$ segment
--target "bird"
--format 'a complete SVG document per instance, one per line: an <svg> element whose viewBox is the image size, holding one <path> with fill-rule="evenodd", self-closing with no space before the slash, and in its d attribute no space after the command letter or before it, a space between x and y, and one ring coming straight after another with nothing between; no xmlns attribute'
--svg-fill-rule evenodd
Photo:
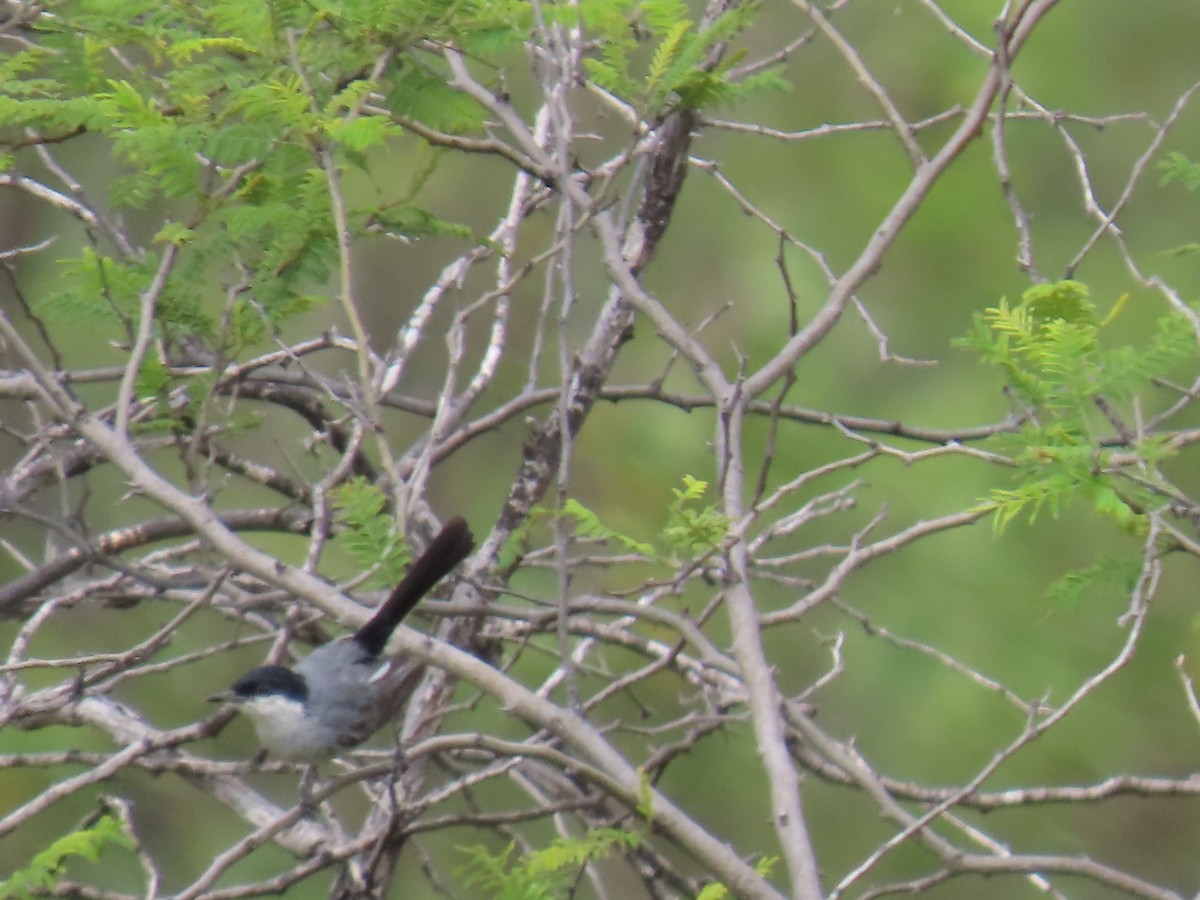
<svg viewBox="0 0 1200 900"><path fill-rule="evenodd" d="M402 710L419 682L424 665L418 661L385 654L386 646L396 627L428 591L469 555L475 546L473 536L464 518L454 517L445 524L368 622L351 635L322 644L292 668L281 665L266 665L250 670L235 681L229 689L209 698L213 702L229 703L252 719L264 752L279 759L315 765L362 744Z"/></svg>

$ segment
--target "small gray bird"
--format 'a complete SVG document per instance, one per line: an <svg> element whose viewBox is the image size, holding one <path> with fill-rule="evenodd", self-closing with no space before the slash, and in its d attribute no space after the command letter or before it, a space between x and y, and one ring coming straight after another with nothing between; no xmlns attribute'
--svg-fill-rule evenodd
<svg viewBox="0 0 1200 900"><path fill-rule="evenodd" d="M425 594L467 556L474 547L473 536L461 516L450 520L408 571L376 614L354 634L319 646L292 669L281 665L268 665L251 670L237 680L229 690L209 698L213 702L230 702L253 718L260 741L267 753L286 760L313 763L328 759L365 741L402 710L420 680L422 663L383 655L394 629Z"/></svg>

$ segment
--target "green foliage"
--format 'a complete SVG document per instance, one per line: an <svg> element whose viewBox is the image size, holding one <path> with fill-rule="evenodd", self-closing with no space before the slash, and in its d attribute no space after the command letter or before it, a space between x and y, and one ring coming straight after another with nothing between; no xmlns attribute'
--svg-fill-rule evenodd
<svg viewBox="0 0 1200 900"><path fill-rule="evenodd" d="M652 558L656 556L654 549L650 544L638 541L632 537L622 533L603 524L597 514L572 498L568 498L563 506L562 515L574 521L576 534L587 539L598 541L615 541L629 550Z"/></svg>
<svg viewBox="0 0 1200 900"><path fill-rule="evenodd" d="M1177 182L1190 192L1194 193L1200 190L1200 163L1194 162L1178 151L1167 154L1169 155L1157 165L1161 173L1159 183L1161 187ZM1188 255L1200 251L1200 243L1192 242L1171 248L1168 252L1174 255Z"/></svg>
<svg viewBox="0 0 1200 900"><path fill-rule="evenodd" d="M1141 570L1140 560L1110 558L1103 558L1086 568L1069 572L1057 579L1046 591L1046 599L1051 608L1070 608L1079 606L1087 593L1099 589L1112 588L1127 596L1133 588Z"/></svg>
<svg viewBox="0 0 1200 900"><path fill-rule="evenodd" d="M111 205L165 214L152 243L175 246L179 255L155 313L161 337L201 334L222 355L233 358L262 341L328 283L340 244L331 216L331 181L355 185L346 226L351 238L381 232L409 238L476 239L468 229L419 204L415 195L441 154L419 154L411 179L397 172L397 144L429 145L410 131L487 135L488 113L477 101L454 87L438 47L453 44L486 80L504 69L502 55L515 52L536 22L532 6L519 0L284 0L270 5L227 0L196 4L102 0L59 0L37 22L40 40L0 61L0 168L21 168L28 134L56 143L82 133L98 138L119 166L105 185ZM587 44L599 49L585 64L596 83L623 96L655 118L675 106L698 108L786 84L775 69L734 77L738 51L716 52L752 24L758 5L741 3L707 24L695 19L684 0L582 0L577 4L541 6L537 15L572 27L585 26ZM46 315L116 325L133 316L136 298L149 284L158 260L106 258L90 248L79 259L64 259L63 287L45 306ZM240 285L238 314L213 309L226 300L219 283Z"/></svg>
<svg viewBox="0 0 1200 900"><path fill-rule="evenodd" d="M78 256L61 258L59 272L66 287L46 295L35 303L35 310L52 322L71 321L86 323L125 322L137 314L139 294L150 284L152 272L146 265L135 262L122 262L100 254L90 247L83 247Z"/></svg>
<svg viewBox="0 0 1200 900"><path fill-rule="evenodd" d="M697 900L724 900L731 896L729 890L722 883L708 883L697 896ZM778 862L778 857L772 856L764 856L755 863L755 869L762 877L767 877Z"/></svg>
<svg viewBox="0 0 1200 900"><path fill-rule="evenodd" d="M337 538L340 547L363 569L375 569L373 581L390 586L399 581L410 556L407 545L399 535L395 517L384 512L387 498L382 491L362 478L355 478L329 491L330 500L337 511L337 520L342 527Z"/></svg>
<svg viewBox="0 0 1200 900"><path fill-rule="evenodd" d="M639 815L647 822L653 822L653 786L650 780L649 774L644 767L639 766L637 770L639 783L638 788L636 809Z"/></svg>
<svg viewBox="0 0 1200 900"><path fill-rule="evenodd" d="M135 382L135 391L140 400L153 398L164 399L171 384L171 378L169 370L156 355L151 354L144 358L138 372Z"/></svg>
<svg viewBox="0 0 1200 900"><path fill-rule="evenodd" d="M121 821L110 815L103 815L90 826L61 837L35 856L26 867L16 871L7 880L0 882L0 900L15 898L26 900L52 893L57 885L68 856L79 856L91 862L97 862L104 851L112 845L134 848L133 840L122 830Z"/></svg>
<svg viewBox="0 0 1200 900"><path fill-rule="evenodd" d="M662 555L652 544L637 539L603 523L597 513L573 498L567 498L559 515L570 520L577 535L590 540L615 542L631 552L640 554L649 560L677 565L680 559L689 559L717 550L726 536L730 521L712 505L699 506L708 488L708 483L684 474L682 489L672 488L674 499L667 507L667 522L659 536L670 552ZM556 516L553 511L542 509L534 511L511 537L500 559L501 567L512 565L520 556L521 548L528 543L531 531L537 525Z"/></svg>
<svg viewBox="0 0 1200 900"><path fill-rule="evenodd" d="M449 236L478 240L468 227L442 220L425 210L411 204L404 203L391 208L375 210L374 223L383 227L390 232L402 234L410 238Z"/></svg>
<svg viewBox="0 0 1200 900"><path fill-rule="evenodd" d="M188 434L195 428L203 406L211 401L216 375L210 372L198 374L185 379L173 374L156 354L149 354L143 358L134 383L135 396L148 405L132 426L137 434L164 433ZM223 425L227 433L238 431L240 423L230 420ZM184 391L175 392L181 385Z"/></svg>
<svg viewBox="0 0 1200 900"><path fill-rule="evenodd" d="M731 75L742 54L726 51L717 62L711 61L718 46L730 40L749 26L759 9L756 3L739 4L703 26L690 17L689 7L681 0L586 0L577 7L587 26L597 32L599 56L585 60L586 71L597 85L628 100L652 119L673 107L696 109L733 100L764 89L786 90L789 86L776 67L736 80ZM653 44L648 62L641 63L639 35Z"/></svg>
<svg viewBox="0 0 1200 900"><path fill-rule="evenodd" d="M1153 500L1134 482L1120 482L1110 462L1112 452L1103 440L1114 428L1103 412L1117 402L1139 398L1159 378L1196 354L1196 342L1187 317L1175 311L1160 319L1153 335L1141 347L1109 346L1102 340L1128 299L1122 297L1102 321L1085 285L1071 280L1029 288L1014 308L1006 300L976 316L972 333L957 343L978 352L983 360L1003 370L1009 392L1022 407L1025 422L1009 450L1018 465L1017 488L997 490L979 507L994 510L996 527L1001 528L1026 511L1032 520L1043 509L1056 516L1074 497L1087 497L1097 512L1127 529L1138 530L1141 523L1140 508ZM1138 439L1130 450L1151 469L1167 448L1163 439L1151 436Z"/></svg>
<svg viewBox="0 0 1200 900"><path fill-rule="evenodd" d="M530 853L518 850L515 840L496 855L481 846L460 849L471 858L458 870L466 885L476 887L491 900L557 900L568 897L580 868L614 850L622 851L636 848L641 840L636 833L615 829L597 829L577 838L559 838L547 848Z"/></svg>
<svg viewBox="0 0 1200 900"><path fill-rule="evenodd" d="M685 474L682 479L683 489L673 488L674 500L668 505L668 519L660 536L671 552L671 561L675 562L680 558L691 558L711 552L719 547L729 529L729 519L710 504L699 506L708 488L708 483ZM595 513L574 499L567 499L561 513L575 521L577 535L594 540L612 540L633 551L653 559L662 559L653 546L617 531L603 524Z"/></svg>
<svg viewBox="0 0 1200 900"><path fill-rule="evenodd" d="M661 534L664 540L677 556L686 557L700 556L718 549L728 532L730 520L712 505L698 506L708 489L708 483L688 475L683 475L683 489L672 489L675 499L668 508L668 521Z"/></svg>
<svg viewBox="0 0 1200 900"><path fill-rule="evenodd" d="M469 231L416 204L412 196L396 197L395 162L375 184L371 152L404 141L424 143L402 130L408 120L451 132L484 132L485 110L450 86L437 46L452 42L468 58L486 63L518 47L529 26L530 8L517 0L354 0L260 4L226 0L197 4L100 0L61 0L37 20L38 42L0 60L0 153L7 168L21 168L29 133L51 142L90 133L120 166L106 183L108 202L117 207L171 210L154 241L179 247L180 256L155 315L163 335L193 333L226 340L218 350L232 356L268 336L273 327L309 304L309 296L327 283L338 248L330 212L330 180L352 170L370 185L355 202L347 225L352 237L382 230L408 237L467 237ZM63 260L63 288L40 312L77 321L107 321L132 316L137 296L148 284L158 260L108 258L89 248L79 258ZM221 280L244 285L251 315L237 315L221 330L211 309L224 298L214 290ZM374 63L384 57L393 61L378 73Z"/></svg>
<svg viewBox="0 0 1200 900"><path fill-rule="evenodd" d="M1195 192L1200 190L1200 164L1190 160L1183 154L1177 151L1169 153L1158 165L1161 175L1159 181L1160 186L1165 186L1175 182L1181 183L1188 191Z"/></svg>

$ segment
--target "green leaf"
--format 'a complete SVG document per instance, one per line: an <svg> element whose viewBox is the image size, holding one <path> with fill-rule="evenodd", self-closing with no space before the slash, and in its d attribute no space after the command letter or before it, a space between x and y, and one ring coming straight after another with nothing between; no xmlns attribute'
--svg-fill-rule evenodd
<svg viewBox="0 0 1200 900"><path fill-rule="evenodd" d="M1158 165L1161 175L1159 181L1160 186L1165 186L1178 180L1188 191L1195 191L1200 190L1200 164L1191 161L1183 154L1177 151L1173 151L1162 161Z"/></svg>
<svg viewBox="0 0 1200 900"><path fill-rule="evenodd" d="M1031 314L1036 325L1043 325L1057 320L1082 325L1096 325L1096 306L1090 301L1088 288L1082 283L1070 279L1058 282L1035 285L1024 292L1021 306Z"/></svg>
<svg viewBox="0 0 1200 900"><path fill-rule="evenodd" d="M595 829L580 837L561 837L545 848L531 852L519 852L514 840L498 852L492 853L482 846L458 848L468 859L456 872L466 885L475 888L493 900L566 900L578 876L578 870L590 862L615 850L634 850L642 839L635 833L618 829Z"/></svg>
<svg viewBox="0 0 1200 900"><path fill-rule="evenodd" d="M732 81L732 73L745 50L729 46L716 64L712 63L714 47L732 40L754 20L760 4L748 3L727 11L703 28L691 15L691 9L682 0L648 0L638 3L608 1L583 4L579 10L588 28L596 33L598 56L585 59L583 64L591 80L603 89L619 95L638 107L647 119L656 119L673 107L701 108L765 88L778 89L788 87L778 68L751 76L740 85ZM633 35L648 35L656 41L647 62Z"/></svg>
<svg viewBox="0 0 1200 900"><path fill-rule="evenodd" d="M158 243L169 243L181 246L191 241L197 233L181 223L175 222L168 222L154 235L153 242Z"/></svg>
<svg viewBox="0 0 1200 900"><path fill-rule="evenodd" d="M684 38L692 26L690 21L678 21L667 31L652 57L647 76L647 80L652 89L663 81L672 65L678 59Z"/></svg>
<svg viewBox="0 0 1200 900"><path fill-rule="evenodd" d="M400 129L383 116L363 115L348 119L337 119L329 123L327 129L331 137L343 144L352 151L360 152L383 143L391 135L399 133Z"/></svg>
<svg viewBox="0 0 1200 900"><path fill-rule="evenodd" d="M1154 480L1154 464L1168 449L1166 442L1150 440L1125 448L1141 455L1133 465L1141 470L1131 485L1113 483L1120 473L1110 471L1111 449L1102 442L1113 426L1098 410L1111 410L1118 401L1137 401L1179 365L1195 359L1197 341L1187 316L1174 310L1159 319L1154 334L1140 345L1108 346L1106 342L1130 300L1126 294L1117 299L1108 314L1101 317L1084 284L1070 280L1031 287L1014 308L1004 299L975 319L971 333L956 343L972 350L1003 371L1010 394L1022 404L1028 419L1017 434L1000 437L1017 463L1017 488L995 490L976 509L994 512L994 525L1000 530L1021 514L1034 521L1043 511L1055 516L1078 496L1087 499L1096 513L1113 521L1120 529L1140 534L1146 526L1141 509L1156 505L1145 475Z"/></svg>
<svg viewBox="0 0 1200 900"><path fill-rule="evenodd" d="M675 499L668 508L668 521L662 532L663 539L679 555L686 557L698 556L717 550L726 538L731 521L712 505L698 506L708 489L708 482L686 475L682 478L684 489L672 489Z"/></svg>
<svg viewBox="0 0 1200 900"><path fill-rule="evenodd" d="M681 0L644 0L638 6L638 12L651 32L658 35L666 34L678 26L682 22L689 24L690 11L686 3Z"/></svg>
<svg viewBox="0 0 1200 900"><path fill-rule="evenodd" d="M361 478L354 478L328 492L337 516L337 521L342 527L337 536L338 543L355 562L365 569L375 569L373 580L387 586L397 583L403 575L410 555L407 545L398 534L398 526L394 516L383 512L388 498L378 487Z"/></svg>
<svg viewBox="0 0 1200 900"><path fill-rule="evenodd" d="M166 119L152 102L142 96L133 84L126 80L109 80L110 91L97 95L97 99L105 103L111 125L117 128L134 130L163 125Z"/></svg>
<svg viewBox="0 0 1200 900"><path fill-rule="evenodd" d="M179 41L171 46L168 51L169 59L178 64L188 63L197 55L219 51L235 55L247 55L256 52L254 46L244 39L237 37L196 37Z"/></svg>
<svg viewBox="0 0 1200 900"><path fill-rule="evenodd" d="M1100 589L1108 589L1122 596L1127 596L1134 586L1141 571L1141 561L1136 559L1102 558L1089 567L1066 573L1047 588L1044 598L1051 607L1068 608L1079 606L1087 593Z"/></svg>
<svg viewBox="0 0 1200 900"><path fill-rule="evenodd" d="M164 394L171 383L171 376L168 368L155 354L148 354L142 361L135 382L135 392L139 399L150 399L159 397Z"/></svg>
<svg viewBox="0 0 1200 900"><path fill-rule="evenodd" d="M583 537L594 540L615 540L627 549L651 558L655 556L654 548L649 544L638 541L603 524L595 513L570 497L564 504L562 511L563 515L574 520L576 524L576 533Z"/></svg>
<svg viewBox="0 0 1200 900"><path fill-rule="evenodd" d="M66 859L71 856L78 856L95 863L109 847L115 845L133 849L133 840L123 831L120 821L110 815L103 815L89 827L61 837L35 856L27 866L14 872L10 878L0 883L0 898L31 898L52 893L58 883Z"/></svg>
<svg viewBox="0 0 1200 900"><path fill-rule="evenodd" d="M403 204L395 207L375 210L370 214L373 224L393 233L399 234L411 239L448 236L461 238L474 241L478 240L468 226L444 220L425 209L412 204Z"/></svg>
<svg viewBox="0 0 1200 900"><path fill-rule="evenodd" d="M653 822L653 800L654 796L648 773L641 767L637 769L639 778L638 789L637 811L646 822Z"/></svg>
<svg viewBox="0 0 1200 900"><path fill-rule="evenodd" d="M121 316L133 316L138 309L140 292L148 286L151 275L145 262L120 262L110 257L102 256L90 247L83 247L77 257L60 259L59 266L62 287L35 303L35 310L49 319L78 324L115 321Z"/></svg>

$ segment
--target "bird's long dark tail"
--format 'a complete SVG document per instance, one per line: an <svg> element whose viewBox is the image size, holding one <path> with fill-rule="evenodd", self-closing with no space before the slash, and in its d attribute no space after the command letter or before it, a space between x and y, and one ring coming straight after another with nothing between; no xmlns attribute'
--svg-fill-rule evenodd
<svg viewBox="0 0 1200 900"><path fill-rule="evenodd" d="M372 655L381 654L395 628L428 591L466 557L474 547L474 539L466 521L459 516L449 521L432 541L422 555L414 562L387 600L367 623L355 633L355 640Z"/></svg>

